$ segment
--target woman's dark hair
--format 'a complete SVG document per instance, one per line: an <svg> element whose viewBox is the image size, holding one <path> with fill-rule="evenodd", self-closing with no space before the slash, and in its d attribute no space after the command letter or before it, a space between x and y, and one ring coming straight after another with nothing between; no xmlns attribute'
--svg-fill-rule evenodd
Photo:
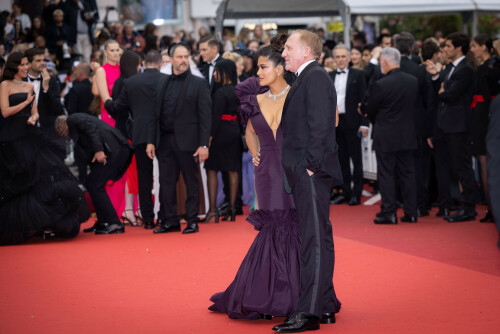
<svg viewBox="0 0 500 334"><path fill-rule="evenodd" d="M485 45L486 47L486 49L489 54L493 54L493 41L491 37L487 34L480 34L475 37L474 36L474 40L478 45L482 46Z"/></svg>
<svg viewBox="0 0 500 334"><path fill-rule="evenodd" d="M18 72L18 67L21 63L22 59L26 57L23 53L19 52L14 52L9 55L3 73L1 81L8 80L12 80L14 79L14 75Z"/></svg>
<svg viewBox="0 0 500 334"><path fill-rule="evenodd" d="M255 59L257 59L262 56L273 62L275 66L282 65L285 69L285 60L281 55L284 49L285 43L288 37L286 34L279 34L271 39L269 47L268 45L258 50Z"/></svg>
<svg viewBox="0 0 500 334"><path fill-rule="evenodd" d="M236 66L234 62L228 59L222 59L216 63L214 70L214 72L217 72L219 76L219 82L221 86L223 86L229 84L236 85L237 81L237 75Z"/></svg>
<svg viewBox="0 0 500 334"><path fill-rule="evenodd" d="M153 23L149 22L144 26L143 35L144 39L148 40L147 39L148 37L154 34L155 30L157 30L157 26Z"/></svg>
<svg viewBox="0 0 500 334"><path fill-rule="evenodd" d="M138 73L138 67L140 62L140 58L138 54L136 52L130 51L125 51L120 58L120 76L124 79L128 78Z"/></svg>
<svg viewBox="0 0 500 334"><path fill-rule="evenodd" d="M153 34L151 34L145 38L145 46L144 51L145 55L148 51L152 50L156 50L159 51L158 49L157 42L159 37Z"/></svg>

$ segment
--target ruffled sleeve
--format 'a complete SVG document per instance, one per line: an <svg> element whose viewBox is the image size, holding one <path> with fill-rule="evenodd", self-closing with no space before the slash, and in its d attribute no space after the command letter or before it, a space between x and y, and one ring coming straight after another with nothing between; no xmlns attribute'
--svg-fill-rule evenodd
<svg viewBox="0 0 500 334"><path fill-rule="evenodd" d="M236 85L236 94L240 101L240 106L238 110L240 115L240 119L242 124L247 124L248 119L259 113L260 111L258 103L256 96L265 92L269 89L266 85L265 87L260 86L259 79L256 77L252 77Z"/></svg>

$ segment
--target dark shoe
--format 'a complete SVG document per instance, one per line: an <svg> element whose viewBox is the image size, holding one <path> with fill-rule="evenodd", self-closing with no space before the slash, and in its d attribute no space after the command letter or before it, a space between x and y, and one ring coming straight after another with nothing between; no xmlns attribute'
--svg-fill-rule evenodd
<svg viewBox="0 0 500 334"><path fill-rule="evenodd" d="M123 224L121 223L115 224L104 223L101 227L96 229L95 232L96 235L101 234L110 234L117 233L115 234L123 233L125 232L125 228Z"/></svg>
<svg viewBox="0 0 500 334"><path fill-rule="evenodd" d="M396 214L383 214L382 216L375 219L374 218L374 223L377 224L397 224L397 219Z"/></svg>
<svg viewBox="0 0 500 334"><path fill-rule="evenodd" d="M320 320L320 324L332 324L336 323L336 318L335 313L323 313L321 318Z"/></svg>
<svg viewBox="0 0 500 334"><path fill-rule="evenodd" d="M144 228L147 229L154 229L156 225L155 224L154 222L145 222L144 224Z"/></svg>
<svg viewBox="0 0 500 334"><path fill-rule="evenodd" d="M422 217L429 216L429 211L425 209L417 209L417 217Z"/></svg>
<svg viewBox="0 0 500 334"><path fill-rule="evenodd" d="M126 223L127 222L130 226L134 226L134 227L143 225L137 220L135 215L133 209L125 209L123 213L122 212L121 221L122 223ZM129 214L127 213L131 212L131 214Z"/></svg>
<svg viewBox="0 0 500 334"><path fill-rule="evenodd" d="M225 217L221 219L224 221L232 221L234 222L235 220L236 210L228 210L226 213Z"/></svg>
<svg viewBox="0 0 500 334"><path fill-rule="evenodd" d="M97 231L95 230L101 227L101 223L97 220L96 221L92 227L84 229L83 232L85 233L89 233Z"/></svg>
<svg viewBox="0 0 500 334"><path fill-rule="evenodd" d="M400 221L402 222L411 223L417 223L417 217L411 216L406 214L402 217L401 217Z"/></svg>
<svg viewBox="0 0 500 334"><path fill-rule="evenodd" d="M199 232L199 228L197 223L188 223L186 228L184 229L182 233L185 234L189 234Z"/></svg>
<svg viewBox="0 0 500 334"><path fill-rule="evenodd" d="M474 221L475 219L476 213L473 211L461 209L458 212L453 215L447 216L444 217L444 219L451 223L460 222L470 221Z"/></svg>
<svg viewBox="0 0 500 334"><path fill-rule="evenodd" d="M219 223L219 211L217 210L211 210L206 214L205 218L200 220L200 222L207 222L207 223L211 221L213 217L214 219L215 217L214 221L215 223Z"/></svg>
<svg viewBox="0 0 500 334"><path fill-rule="evenodd" d="M55 233L51 230L45 230L42 232L42 236L44 240L53 240L55 237Z"/></svg>
<svg viewBox="0 0 500 334"><path fill-rule="evenodd" d="M494 218L491 212L492 211L487 211L485 217L484 216L481 220L480 218L480 222L484 223L489 222L494 223L494 221L495 223Z"/></svg>
<svg viewBox="0 0 500 334"><path fill-rule="evenodd" d="M445 217L450 215L450 210L447 208L440 208L437 213L436 216L439 217Z"/></svg>
<svg viewBox="0 0 500 334"><path fill-rule="evenodd" d="M338 194L335 196L333 196L330 202L332 204L341 204L345 202L346 200L345 196L343 195Z"/></svg>
<svg viewBox="0 0 500 334"><path fill-rule="evenodd" d="M349 206L353 206L358 205L360 204L360 200L356 197L352 196L354 197L351 197L348 203Z"/></svg>
<svg viewBox="0 0 500 334"><path fill-rule="evenodd" d="M163 224L165 225L160 225L157 229L152 232L155 234L159 234L173 232L180 232L181 230L181 228L179 224L173 225L167 224Z"/></svg>
<svg viewBox="0 0 500 334"><path fill-rule="evenodd" d="M318 317L301 312L299 312L290 318L284 323L273 327L272 330L276 332L283 333L297 333L307 331L318 330L320 327L320 322Z"/></svg>
<svg viewBox="0 0 500 334"><path fill-rule="evenodd" d="M259 319L268 320L273 320L274 316L273 315L265 314L259 314Z"/></svg>
<svg viewBox="0 0 500 334"><path fill-rule="evenodd" d="M382 211L380 211L376 213L376 217L383 217L384 216L384 212Z"/></svg>

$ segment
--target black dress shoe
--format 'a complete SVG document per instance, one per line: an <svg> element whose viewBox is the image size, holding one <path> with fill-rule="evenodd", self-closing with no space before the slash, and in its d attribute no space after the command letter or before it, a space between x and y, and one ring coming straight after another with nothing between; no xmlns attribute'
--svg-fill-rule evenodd
<svg viewBox="0 0 500 334"><path fill-rule="evenodd" d="M318 330L320 327L320 323L319 318L313 315L307 314L308 313L299 312L290 318L284 323L273 327L272 330L276 332L283 333L297 333L307 331Z"/></svg>
<svg viewBox="0 0 500 334"><path fill-rule="evenodd" d="M107 223L103 223L101 227L100 227L95 230L95 234L110 234L117 233L117 234L125 232L125 228L123 224L121 223L111 224Z"/></svg>
<svg viewBox="0 0 500 334"><path fill-rule="evenodd" d="M424 217L429 215L429 211L425 209L417 209L417 217Z"/></svg>
<svg viewBox="0 0 500 334"><path fill-rule="evenodd" d="M156 225L155 224L154 222L144 222L144 228L147 229L154 229Z"/></svg>
<svg viewBox="0 0 500 334"><path fill-rule="evenodd" d="M397 219L396 214L385 214L381 216L381 217L374 219L374 223L377 224L397 224Z"/></svg>
<svg viewBox="0 0 500 334"><path fill-rule="evenodd" d="M384 212L382 211L380 211L376 213L376 217L383 217L384 216Z"/></svg>
<svg viewBox="0 0 500 334"><path fill-rule="evenodd" d="M440 208L437 213L436 216L438 217L442 217L449 216L450 214L450 210L447 208Z"/></svg>
<svg viewBox="0 0 500 334"><path fill-rule="evenodd" d="M345 196L337 194L336 196L333 196L330 202L332 204L341 204L345 202L346 200Z"/></svg>
<svg viewBox="0 0 500 334"><path fill-rule="evenodd" d="M336 318L335 313L323 313L321 318L320 319L320 323L323 324L332 324L336 323Z"/></svg>
<svg viewBox="0 0 500 334"><path fill-rule="evenodd" d="M199 228L197 223L188 223L186 228L184 229L182 233L185 234L189 234L199 232Z"/></svg>
<svg viewBox="0 0 500 334"><path fill-rule="evenodd" d="M360 200L356 197L354 196L352 197L351 197L348 203L349 206L353 206L358 205L360 204Z"/></svg>
<svg viewBox="0 0 500 334"><path fill-rule="evenodd" d="M444 217L444 219L451 223L460 222L470 221L474 221L476 216L476 215L475 211L460 209L458 212L453 215L447 216Z"/></svg>
<svg viewBox="0 0 500 334"><path fill-rule="evenodd" d="M84 229L83 232L85 233L89 233L97 231L95 230L101 227L101 223L97 220L96 221L92 227Z"/></svg>
<svg viewBox="0 0 500 334"><path fill-rule="evenodd" d="M165 225L160 225L157 229L152 232L155 234L159 234L173 232L180 232L181 230L181 228L179 224L174 225L168 224L163 224Z"/></svg>
<svg viewBox="0 0 500 334"><path fill-rule="evenodd" d="M274 316L269 314L259 314L259 319L268 320L273 320Z"/></svg>
<svg viewBox="0 0 500 334"><path fill-rule="evenodd" d="M481 220L480 218L480 222L484 223L488 222L492 223L496 222L494 220L494 218L491 212L492 211L487 211L485 217L484 216Z"/></svg>
<svg viewBox="0 0 500 334"><path fill-rule="evenodd" d="M413 216L411 216L406 214L402 217L401 217L400 221L402 222L411 223L417 223L417 217Z"/></svg>

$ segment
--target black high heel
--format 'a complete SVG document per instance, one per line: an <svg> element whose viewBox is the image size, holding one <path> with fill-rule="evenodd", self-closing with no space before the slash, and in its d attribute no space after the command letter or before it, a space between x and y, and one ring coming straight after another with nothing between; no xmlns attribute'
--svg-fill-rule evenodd
<svg viewBox="0 0 500 334"><path fill-rule="evenodd" d="M222 220L225 221L229 221L227 220L234 222L235 220L236 210L234 209L230 209L232 210L228 210L225 216Z"/></svg>
<svg viewBox="0 0 500 334"><path fill-rule="evenodd" d="M142 226L142 224L138 221L132 221L127 217L126 212L130 212L131 211L133 215L133 209L125 209L123 213L122 214L121 219L122 223L128 222L130 226L135 226L133 227ZM137 220L137 215L136 218Z"/></svg>
<svg viewBox="0 0 500 334"><path fill-rule="evenodd" d="M215 223L219 223L219 210L212 211L211 209L206 215L204 219L200 220L200 222L204 222L208 223L213 218L215 218Z"/></svg>
<svg viewBox="0 0 500 334"><path fill-rule="evenodd" d="M143 216L142 218L142 213L140 208L138 208L135 213L135 217L138 222L142 225L143 222L144 224Z"/></svg>

